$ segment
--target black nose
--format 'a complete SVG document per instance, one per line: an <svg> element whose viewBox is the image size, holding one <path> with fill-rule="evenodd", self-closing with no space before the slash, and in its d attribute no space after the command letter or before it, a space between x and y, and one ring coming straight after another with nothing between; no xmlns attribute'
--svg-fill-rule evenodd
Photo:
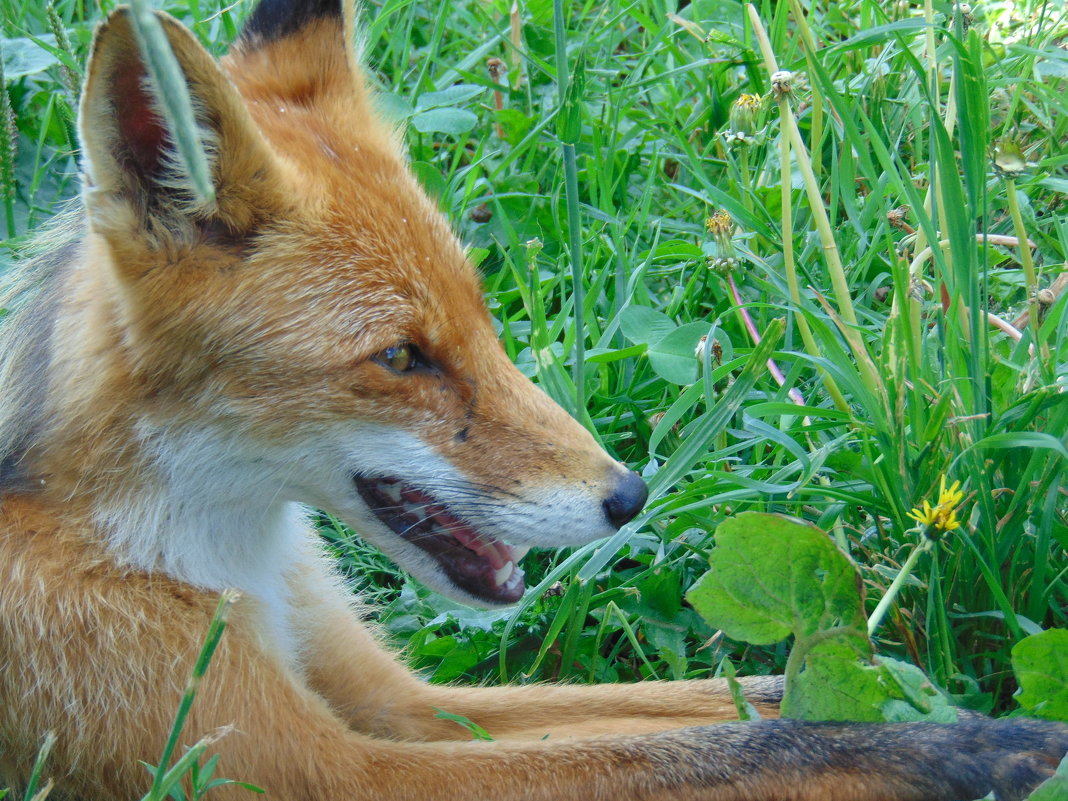
<svg viewBox="0 0 1068 801"><path fill-rule="evenodd" d="M628 471L618 483L613 494L603 501L603 505L607 519L617 528L632 520L642 509L648 496L648 490L644 481L638 474L632 471Z"/></svg>

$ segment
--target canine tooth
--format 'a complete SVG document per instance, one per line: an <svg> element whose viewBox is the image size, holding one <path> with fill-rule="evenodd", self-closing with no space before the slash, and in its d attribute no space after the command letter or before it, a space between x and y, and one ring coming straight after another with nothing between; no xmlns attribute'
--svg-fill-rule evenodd
<svg viewBox="0 0 1068 801"><path fill-rule="evenodd" d="M381 483L380 486L381 491L396 505L400 505L401 501L402 485L399 483Z"/></svg>
<svg viewBox="0 0 1068 801"><path fill-rule="evenodd" d="M531 546L511 546L514 559L516 563L522 560L529 551Z"/></svg>
<svg viewBox="0 0 1068 801"><path fill-rule="evenodd" d="M515 564L511 561L507 561L502 567L495 571L495 583L499 586L503 586L511 576L515 569Z"/></svg>

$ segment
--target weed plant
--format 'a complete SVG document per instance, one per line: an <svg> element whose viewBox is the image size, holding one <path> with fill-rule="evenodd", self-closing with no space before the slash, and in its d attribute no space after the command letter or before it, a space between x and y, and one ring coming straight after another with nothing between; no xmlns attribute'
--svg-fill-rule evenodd
<svg viewBox="0 0 1068 801"><path fill-rule="evenodd" d="M900 590L875 632L876 650L916 664L967 705L987 711L1011 708L1010 648L1028 633L1068 625L1068 393L1068 220L1068 17L1060 2L994 0L965 7L938 2L762 2L751 10L734 0L598 2L368 0L363 7L362 41L383 112L404 125L413 169L471 247L509 356L619 457L646 475L653 497L642 516L609 541L566 553L533 553L525 562L532 590L517 608L486 612L461 608L413 583L334 520L321 518L323 535L392 635L433 680L614 680L703 677L731 668L741 674L781 672L787 646L753 648L714 631L683 601L683 592L705 571L716 525L743 510L780 512L817 523L862 566L869 615L896 577ZM110 0L0 0L4 78L0 150L5 260L77 190L75 106L92 27L115 3ZM158 2L218 54L234 38L252 0ZM932 541L922 505L960 481L959 525Z"/></svg>

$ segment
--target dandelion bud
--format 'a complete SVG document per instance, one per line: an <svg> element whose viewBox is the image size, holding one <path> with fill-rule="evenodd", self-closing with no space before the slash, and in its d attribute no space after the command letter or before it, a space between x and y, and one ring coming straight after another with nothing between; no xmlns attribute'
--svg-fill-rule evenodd
<svg viewBox="0 0 1068 801"><path fill-rule="evenodd" d="M727 211L720 209L706 219L706 228L713 238L712 242L706 244L703 249L709 257L708 265L712 270L723 275L731 273L737 265L733 240L734 224L732 219Z"/></svg>
<svg viewBox="0 0 1068 801"><path fill-rule="evenodd" d="M781 97L790 95L792 90L791 86L794 76L791 71L781 70L774 73L771 77L771 83L773 92L777 97Z"/></svg>
<svg viewBox="0 0 1068 801"><path fill-rule="evenodd" d="M526 254L528 267L533 271L537 271L537 259L538 255L543 248L543 242L538 238L534 238L526 242Z"/></svg>
<svg viewBox="0 0 1068 801"><path fill-rule="evenodd" d="M763 104L760 95L742 93L732 104L729 115L729 120L732 132L744 141L745 137L750 136L755 133L760 126L760 114Z"/></svg>
<svg viewBox="0 0 1068 801"><path fill-rule="evenodd" d="M973 23L974 21L973 9L971 5L967 3L958 3L956 7L957 11L960 13L963 31L967 32Z"/></svg>
<svg viewBox="0 0 1068 801"><path fill-rule="evenodd" d="M695 348L695 356L699 361L703 361L707 345L707 335L703 335Z"/></svg>
<svg viewBox="0 0 1068 801"><path fill-rule="evenodd" d="M902 205L888 212L887 217L888 221L891 226L899 229L907 225L907 218L911 208L907 205Z"/></svg>
<svg viewBox="0 0 1068 801"><path fill-rule="evenodd" d="M710 357L712 363L717 365L722 362L723 349L718 339L713 339L711 345L711 352ZM695 348L695 356L699 361L703 363L708 347L708 340L707 335L703 335Z"/></svg>
<svg viewBox="0 0 1068 801"><path fill-rule="evenodd" d="M1026 170L1026 161L1021 148L1015 141L1004 137L996 142L994 148L994 164L996 172L1003 178L1012 179L1021 175Z"/></svg>

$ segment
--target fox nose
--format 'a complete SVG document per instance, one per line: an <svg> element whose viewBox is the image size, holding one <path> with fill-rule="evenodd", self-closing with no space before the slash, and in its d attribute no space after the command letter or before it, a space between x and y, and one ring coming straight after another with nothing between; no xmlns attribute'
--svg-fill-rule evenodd
<svg viewBox="0 0 1068 801"><path fill-rule="evenodd" d="M628 470L618 483L613 494L603 501L603 505L606 516L612 525L618 528L631 520L641 511L648 497L648 490L644 481L638 474Z"/></svg>

